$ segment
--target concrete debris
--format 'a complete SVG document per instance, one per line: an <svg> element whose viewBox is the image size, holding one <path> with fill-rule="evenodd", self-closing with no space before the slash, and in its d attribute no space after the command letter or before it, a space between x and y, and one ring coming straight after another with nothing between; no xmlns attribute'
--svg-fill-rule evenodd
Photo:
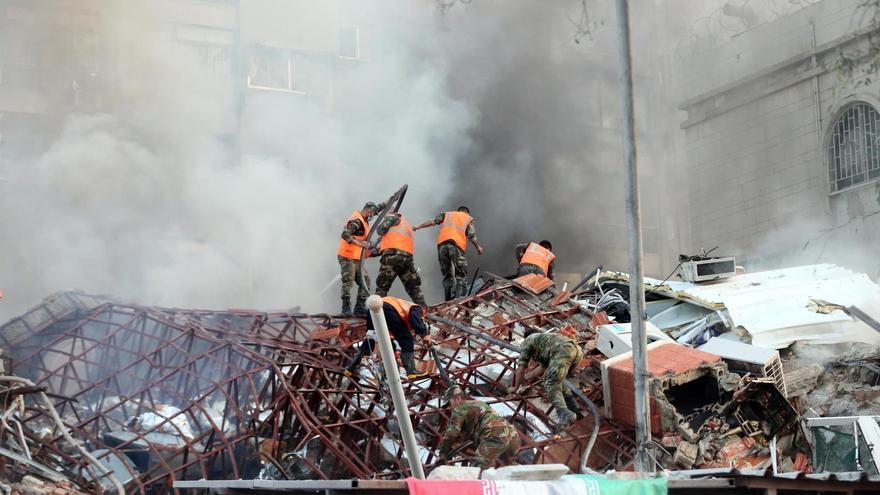
<svg viewBox="0 0 880 495"><path fill-rule="evenodd" d="M118 481L128 493L152 493L169 489L173 480L222 479L400 479L410 472L378 356L367 356L357 374L342 373L366 335L365 319L238 310L204 311L137 306L80 293L60 293L0 328L0 341L12 364L8 372L33 381L34 388L3 381L0 393L5 430L0 456L5 464L0 480L22 493L72 493L114 490ZM856 343L851 326L863 325L835 306L869 308L876 286L864 277L828 265L733 276L713 283L648 282L647 316L652 337L648 352L652 455L663 469L748 468L809 471L828 468L816 462L816 434L836 446L847 432L807 432L801 426L810 408L823 415L862 416L880 414L880 347ZM582 455L588 469L625 471L633 468L634 382L629 337L628 287L626 274L601 272L568 293L539 275L512 280L484 273L474 294L431 307L427 313L436 354L416 348L417 366L429 375L404 383L421 461L434 478L472 477L472 472L443 466L436 449L450 414L440 401L449 381L490 406L516 428L522 442L516 462L525 466L559 464L561 469L580 473ZM555 412L539 384L511 392L518 347L528 330L559 333L575 340L585 352L581 365L568 379L580 398L566 401L579 419L559 432ZM854 428L880 434L880 427L856 420ZM465 449L449 462L466 466L470 452ZM591 402L601 405L601 418L590 415ZM91 463L75 446L87 445Z"/></svg>

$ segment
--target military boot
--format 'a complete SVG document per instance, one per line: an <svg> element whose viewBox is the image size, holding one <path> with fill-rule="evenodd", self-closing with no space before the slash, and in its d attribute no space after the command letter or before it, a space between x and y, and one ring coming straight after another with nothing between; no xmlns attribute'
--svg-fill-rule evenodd
<svg viewBox="0 0 880 495"><path fill-rule="evenodd" d="M575 422L577 418L575 414L570 410L566 408L558 408L557 411L557 432L560 432L568 427Z"/></svg>
<svg viewBox="0 0 880 495"><path fill-rule="evenodd" d="M584 417L583 412L574 397L569 395L565 395L564 398L566 404L569 409L576 415L577 419L581 419Z"/></svg>
<svg viewBox="0 0 880 495"><path fill-rule="evenodd" d="M426 374L419 371L415 366L414 353L410 352L402 352L401 355L401 360L407 374L407 378L411 380L419 378L426 376Z"/></svg>
<svg viewBox="0 0 880 495"><path fill-rule="evenodd" d="M354 316L361 317L367 317L367 311L365 307L365 300L357 299L353 312Z"/></svg>
<svg viewBox="0 0 880 495"><path fill-rule="evenodd" d="M342 299L342 305L341 314L343 317L347 317L352 316L352 312L350 300L346 299Z"/></svg>

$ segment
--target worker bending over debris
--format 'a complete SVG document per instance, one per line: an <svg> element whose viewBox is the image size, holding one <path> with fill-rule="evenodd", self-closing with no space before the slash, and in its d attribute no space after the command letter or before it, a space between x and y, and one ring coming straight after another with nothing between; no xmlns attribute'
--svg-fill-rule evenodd
<svg viewBox="0 0 880 495"><path fill-rule="evenodd" d="M569 425L578 417L568 406L578 409L563 383L567 376L574 373L578 368L583 357L583 353L579 345L573 340L557 333L541 333L534 329L528 329L526 333L526 337L522 343L512 390L516 391L523 385L526 370L531 360L535 360L545 371L543 380L545 391L552 405L556 408L557 418L560 429Z"/></svg>
<svg viewBox="0 0 880 495"><path fill-rule="evenodd" d="M407 374L407 379L415 379L426 375L416 369L414 357L414 343L413 334L418 335L425 345L431 345L433 341L423 317L423 308L411 302L385 295L383 299L383 311L389 331L397 342L401 350L400 357ZM361 346L360 351L344 371L344 375L352 377L364 355L371 354L375 347L375 332L372 318L367 318L367 336Z"/></svg>
<svg viewBox="0 0 880 495"><path fill-rule="evenodd" d="M469 214L469 208L461 205L456 212L447 212L438 214L435 218L425 221L413 229L418 230L440 224L437 241L438 249L438 257L443 278L444 295L446 301L466 295L468 289L467 284L468 267L465 255L468 239L475 247L479 255L483 255L483 249L477 240L474 224L474 220Z"/></svg>
<svg viewBox="0 0 880 495"><path fill-rule="evenodd" d="M552 246L548 240L543 240L538 243L533 242L529 244L520 258L520 263L517 275L521 276L532 273L542 275L551 279L555 278L555 261L556 256L551 252Z"/></svg>
<svg viewBox="0 0 880 495"><path fill-rule="evenodd" d="M439 445L439 455L444 463L449 460L452 451L470 442L476 454L469 461L469 465L483 469L516 464L516 456L521 444L518 432L510 423L499 415L486 403L476 400L468 400L459 386L453 385L445 393L441 401L451 410L450 418Z"/></svg>
<svg viewBox="0 0 880 495"><path fill-rule="evenodd" d="M386 207L385 203L378 204L368 201L360 211L355 211L351 214L344 227L338 247L337 258L340 265L342 286L341 292L342 306L341 312L343 316L351 316L350 295L352 284L357 283L358 289L354 314L360 316L366 316L365 300L369 295L369 278L366 272L363 272L363 286L361 277L362 269L360 260L363 249L369 248L369 244L365 241L369 228L368 220Z"/></svg>
<svg viewBox="0 0 880 495"><path fill-rule="evenodd" d="M421 306L428 306L420 288L421 280L414 264L414 250L413 229L402 213L389 213L381 221L377 227L377 232L381 237L379 244L379 250L381 257L379 274L377 278L377 285L376 294L383 297L387 295L395 279L399 277L407 293L415 303Z"/></svg>

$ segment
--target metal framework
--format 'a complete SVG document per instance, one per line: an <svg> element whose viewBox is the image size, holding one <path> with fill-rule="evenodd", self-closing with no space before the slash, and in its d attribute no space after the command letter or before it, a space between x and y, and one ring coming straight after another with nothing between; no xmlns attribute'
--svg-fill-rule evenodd
<svg viewBox="0 0 880 495"><path fill-rule="evenodd" d="M282 479L399 479L409 472L379 368L370 356L359 375L349 380L341 372L365 334L364 320L315 315L238 311L203 311L159 308L113 303L75 293L62 293L0 329L14 373L31 380L48 392L66 427L135 494L170 490L174 480L271 478ZM433 307L429 313L449 323L436 323L442 367L470 395L484 399L513 420L524 438L521 462L559 462L576 469L593 428L592 417L578 422L557 436L550 406L537 391L512 396L506 389L514 372L515 353L459 330L457 325L478 329L487 335L510 342L518 341L527 327L561 331L586 342L592 339L588 317L566 294L488 275L488 281L475 295ZM84 487L95 481L84 460L76 454L39 402L26 395L24 413L12 411L8 400L3 404L8 416L24 426L21 437L2 431L9 443ZM438 404L446 386L437 375L405 383L421 459L429 469L437 461L435 450L449 414ZM629 466L633 447L630 433L604 420L588 464L597 469ZM580 388L593 398L600 393L594 377L583 376ZM428 350L421 350L423 364L433 364ZM106 489L111 486L106 478L99 481Z"/></svg>

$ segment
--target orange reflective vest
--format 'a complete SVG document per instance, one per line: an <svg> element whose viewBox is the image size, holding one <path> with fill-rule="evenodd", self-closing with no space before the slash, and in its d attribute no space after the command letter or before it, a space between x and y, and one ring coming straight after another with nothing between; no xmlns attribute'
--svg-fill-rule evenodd
<svg viewBox="0 0 880 495"><path fill-rule="evenodd" d="M463 212L446 212L438 234L437 244L439 245L447 241L452 240L462 251L466 251L467 247L467 238L466 234L467 226L474 220L471 216Z"/></svg>
<svg viewBox="0 0 880 495"><path fill-rule="evenodd" d="M413 228L402 214L398 216L400 220L398 224L390 228L382 238L379 245L380 251L388 249L397 249L413 255L414 251Z"/></svg>
<svg viewBox="0 0 880 495"><path fill-rule="evenodd" d="M531 264L537 266L543 270L545 277L548 273L550 264L556 257L553 253L539 244L532 242L528 246L521 260L520 264Z"/></svg>
<svg viewBox="0 0 880 495"><path fill-rule="evenodd" d="M360 260L361 255L363 248L353 243L349 243L344 239L340 239L337 254L342 257L355 260ZM357 235L353 236L355 239L364 240L369 229L369 224L359 211L354 211L346 222L346 226L351 220L358 220L363 223L364 231L363 235Z"/></svg>
<svg viewBox="0 0 880 495"><path fill-rule="evenodd" d="M411 302L393 297L389 296L386 296L382 298L384 302L390 304L400 316L406 324L408 329L412 331L411 323L409 317L411 308L416 305Z"/></svg>

